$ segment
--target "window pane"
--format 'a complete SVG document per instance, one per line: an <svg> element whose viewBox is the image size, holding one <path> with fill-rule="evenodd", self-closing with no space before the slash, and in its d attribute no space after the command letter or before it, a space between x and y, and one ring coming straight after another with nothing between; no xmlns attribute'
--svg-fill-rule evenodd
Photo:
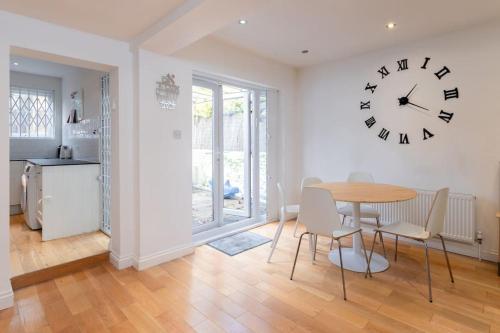
<svg viewBox="0 0 500 333"><path fill-rule="evenodd" d="M215 95L212 89L199 86L193 86L192 97L192 201L192 222L195 229L214 222L214 184L214 172L213 168L214 162L213 142L214 128L214 104Z"/></svg>
<svg viewBox="0 0 500 333"><path fill-rule="evenodd" d="M44 138L54 138L54 91L35 89L31 89L19 87L11 87L10 98L10 137L17 137Z"/></svg>

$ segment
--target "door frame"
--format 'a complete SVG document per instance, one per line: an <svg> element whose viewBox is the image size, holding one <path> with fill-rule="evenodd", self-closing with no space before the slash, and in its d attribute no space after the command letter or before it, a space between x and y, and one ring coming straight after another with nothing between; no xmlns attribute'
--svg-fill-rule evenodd
<svg viewBox="0 0 500 333"><path fill-rule="evenodd" d="M218 183L213 189L214 221L193 229L193 235L207 234L207 236L214 235L219 231L223 233L229 230L255 225L261 222L265 223L266 215L259 216L260 204L259 193L260 189L259 182L260 155L254 152L259 152L259 114L258 110L261 94L268 91L267 87L246 84L238 81L212 78L204 75L194 74L192 85L207 88L214 91L213 142L213 170L218 171L213 181ZM246 171L244 195L250 199L245 209L247 218L237 222L224 223L224 211L232 211L224 208L224 181L224 169L223 156L224 152L223 141L223 103L223 85L231 86L248 90L248 110L245 119L245 127L248 135L245 135L245 158L244 167ZM266 173L269 178L269 157L266 166ZM269 109L269 101L266 99L266 113ZM266 124L266 129L269 130L269 124ZM266 187L266 193L270 192Z"/></svg>
<svg viewBox="0 0 500 333"><path fill-rule="evenodd" d="M193 79L192 86L198 86L212 90L213 94L213 98L212 135L212 198L213 220L198 227L193 229L193 234L209 230L220 226L218 221L223 217L222 209L223 203L220 196L223 194L223 185L220 181L223 177L223 173L220 167L219 167L221 155L220 147L220 143L222 139L219 119L220 116L218 111L219 105L221 99L219 85L213 82L197 79Z"/></svg>

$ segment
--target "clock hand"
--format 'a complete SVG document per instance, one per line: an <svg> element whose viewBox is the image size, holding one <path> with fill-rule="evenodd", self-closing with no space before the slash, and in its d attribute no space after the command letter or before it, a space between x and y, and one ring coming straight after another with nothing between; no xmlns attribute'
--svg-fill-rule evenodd
<svg viewBox="0 0 500 333"><path fill-rule="evenodd" d="M414 86L410 91L405 97L408 98L416 87L417 85L416 83Z"/></svg>
<svg viewBox="0 0 500 333"><path fill-rule="evenodd" d="M423 114L429 117L432 117L432 115L427 112L423 110L421 110L417 108L410 106L409 107L409 108L415 111L421 112Z"/></svg>
<svg viewBox="0 0 500 333"><path fill-rule="evenodd" d="M431 110L428 109L423 107L410 102L407 103L409 104L419 108L429 111Z"/></svg>

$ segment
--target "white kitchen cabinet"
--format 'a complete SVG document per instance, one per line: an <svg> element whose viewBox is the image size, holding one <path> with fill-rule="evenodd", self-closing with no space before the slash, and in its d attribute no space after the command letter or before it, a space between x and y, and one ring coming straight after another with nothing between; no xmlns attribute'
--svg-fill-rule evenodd
<svg viewBox="0 0 500 333"><path fill-rule="evenodd" d="M10 161L10 206L20 205L23 191L22 186L21 179L24 169L25 161Z"/></svg>
<svg viewBox="0 0 500 333"><path fill-rule="evenodd" d="M100 188L99 181L100 169L98 164L86 164L82 165L38 166L40 173L37 172L37 220L42 226L42 237L44 241L96 231L100 229Z"/></svg>

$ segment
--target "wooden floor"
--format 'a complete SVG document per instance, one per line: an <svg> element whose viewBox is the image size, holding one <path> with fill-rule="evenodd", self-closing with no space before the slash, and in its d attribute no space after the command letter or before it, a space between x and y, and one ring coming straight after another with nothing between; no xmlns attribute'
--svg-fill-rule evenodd
<svg viewBox="0 0 500 333"><path fill-rule="evenodd" d="M40 230L35 231L28 228L24 221L24 215L15 215L10 217L10 249L11 269L13 277L69 262L103 253L108 251L109 237L100 231L66 238L42 242Z"/></svg>
<svg viewBox="0 0 500 333"><path fill-rule="evenodd" d="M272 264L266 264L269 243L233 257L229 257L208 246L197 247L195 254L140 272L129 269L118 271L108 264L16 291L14 308L0 312L0 332L260 332L500 332L500 278L496 276L495 264L451 254L456 283L450 283L442 252L431 251L434 303L428 303L422 250L400 243L400 256L387 272L375 274L372 279L365 279L361 273L346 272L348 301L342 299L340 269L327 261L328 239L320 239L318 261L312 265L306 247L301 251L294 281L288 280L297 239L291 236L292 224L286 226ZM271 236L277 224L272 224L254 230L260 234ZM388 251L393 254L392 242L387 240Z"/></svg>

